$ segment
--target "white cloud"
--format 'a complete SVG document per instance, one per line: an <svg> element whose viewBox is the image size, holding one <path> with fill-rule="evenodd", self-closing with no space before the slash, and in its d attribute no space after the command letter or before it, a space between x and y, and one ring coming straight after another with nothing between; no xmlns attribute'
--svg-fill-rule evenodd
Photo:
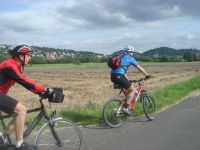
<svg viewBox="0 0 200 150"><path fill-rule="evenodd" d="M193 34L189 34L185 37L190 40L194 38L194 35Z"/></svg>
<svg viewBox="0 0 200 150"><path fill-rule="evenodd" d="M69 48L80 50L90 50L98 52L108 53L116 49L122 48L126 45L132 44L141 51L161 46L167 46L175 48L182 48L191 46L200 49L200 45L198 41L200 40L199 30L200 24L199 16L200 10L198 7L200 3L194 0L186 1L188 0L175 0L171 1L165 0L117 0L85 0L81 1L77 0L46 0L42 1L36 0L35 1L25 0L21 1L13 0L11 6L13 7L11 10L7 7L10 2L0 2L0 18L1 22L0 27L0 41L4 43L26 43L41 46L49 46L61 48Z"/></svg>
<svg viewBox="0 0 200 150"><path fill-rule="evenodd" d="M63 42L65 46L66 44L66 46L69 45L76 44L74 43L76 42L67 40Z"/></svg>

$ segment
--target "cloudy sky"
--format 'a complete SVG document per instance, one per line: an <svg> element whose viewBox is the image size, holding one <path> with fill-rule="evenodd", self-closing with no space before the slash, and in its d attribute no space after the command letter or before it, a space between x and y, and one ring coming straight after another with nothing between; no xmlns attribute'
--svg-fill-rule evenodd
<svg viewBox="0 0 200 150"><path fill-rule="evenodd" d="M200 49L200 0L5 0L0 0L0 44L19 44L24 43L32 45L80 50L97 52L100 53L108 54L127 45L132 45L140 52L159 47L164 46L175 48L195 48Z"/></svg>

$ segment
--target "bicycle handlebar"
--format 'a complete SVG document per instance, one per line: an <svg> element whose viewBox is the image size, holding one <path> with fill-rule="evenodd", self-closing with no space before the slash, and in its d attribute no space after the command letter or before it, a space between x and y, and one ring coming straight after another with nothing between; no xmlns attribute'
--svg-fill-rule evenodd
<svg viewBox="0 0 200 150"><path fill-rule="evenodd" d="M40 96L39 97L39 101L41 101L41 102L46 99L48 99Z"/></svg>
<svg viewBox="0 0 200 150"><path fill-rule="evenodd" d="M141 78L138 80L130 80L131 83L137 83L148 80L149 79L153 77L151 76L147 77Z"/></svg>

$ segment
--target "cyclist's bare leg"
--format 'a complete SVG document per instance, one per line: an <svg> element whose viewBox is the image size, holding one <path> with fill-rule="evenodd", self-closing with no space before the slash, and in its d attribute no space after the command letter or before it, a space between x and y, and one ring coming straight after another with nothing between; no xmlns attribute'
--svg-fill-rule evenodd
<svg viewBox="0 0 200 150"><path fill-rule="evenodd" d="M126 102L126 99L122 99L119 106L121 107L119 108L122 108Z"/></svg>
<svg viewBox="0 0 200 150"><path fill-rule="evenodd" d="M130 104L132 99L135 91L135 89L132 84L127 90L127 92L125 96L126 96L126 102L129 106Z"/></svg>
<svg viewBox="0 0 200 150"><path fill-rule="evenodd" d="M14 112L17 114L15 118L15 126L16 138L17 142L19 141L23 141L23 137L24 125L26 114L26 107L20 103L18 103L15 108Z"/></svg>

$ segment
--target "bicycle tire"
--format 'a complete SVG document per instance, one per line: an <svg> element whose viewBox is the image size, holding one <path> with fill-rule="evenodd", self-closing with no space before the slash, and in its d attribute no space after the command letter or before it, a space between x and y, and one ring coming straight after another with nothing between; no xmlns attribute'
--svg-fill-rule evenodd
<svg viewBox="0 0 200 150"><path fill-rule="evenodd" d="M146 94L142 94L141 99L142 97L142 103L145 116L150 120L150 121L155 119L156 115L156 107L154 98L151 96Z"/></svg>
<svg viewBox="0 0 200 150"><path fill-rule="evenodd" d="M50 122L47 123L42 126L38 132L38 133L35 139L35 144L38 146L39 150L67 150L82 150L83 148L83 137L82 133L78 127L78 126L73 123L72 121L60 118L56 118L52 120L52 121L54 125L54 127L53 127L55 131L62 141L61 140L62 145L60 145L56 144L56 141L52 134L50 127Z"/></svg>
<svg viewBox="0 0 200 150"><path fill-rule="evenodd" d="M127 115L123 113L120 113L116 114L115 109L118 109L121 104L121 100L116 99L112 99L108 101L107 101L103 108L103 118L106 124L110 127L115 128L121 126L123 122L127 119Z"/></svg>
<svg viewBox="0 0 200 150"><path fill-rule="evenodd" d="M4 144L4 139L1 133L0 134L0 144Z"/></svg>

